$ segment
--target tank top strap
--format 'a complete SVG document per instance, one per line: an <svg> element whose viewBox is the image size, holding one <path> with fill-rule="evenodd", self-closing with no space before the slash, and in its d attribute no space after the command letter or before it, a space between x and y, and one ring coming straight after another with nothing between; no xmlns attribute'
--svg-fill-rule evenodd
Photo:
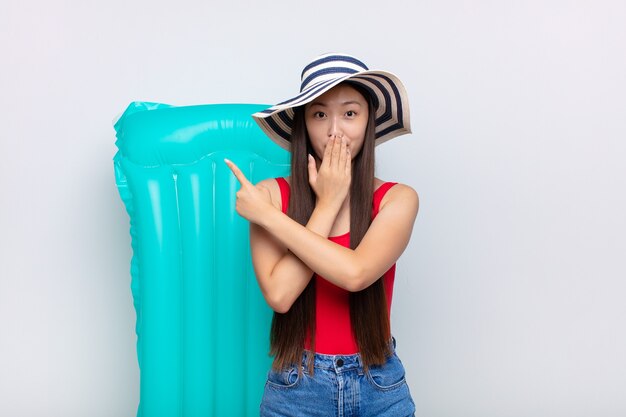
<svg viewBox="0 0 626 417"><path fill-rule="evenodd" d="M282 212L286 214L288 209L290 190L290 188L288 182L282 177L275 178L279 186L281 195Z"/></svg>
<svg viewBox="0 0 626 417"><path fill-rule="evenodd" d="M385 182L374 192L372 217L374 217L378 214L381 202L384 196L389 189L393 186L397 184L397 182Z"/></svg>

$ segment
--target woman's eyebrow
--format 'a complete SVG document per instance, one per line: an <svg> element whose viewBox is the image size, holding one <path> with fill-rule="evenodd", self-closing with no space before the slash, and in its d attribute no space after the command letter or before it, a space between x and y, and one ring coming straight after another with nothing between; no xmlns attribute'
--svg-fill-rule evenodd
<svg viewBox="0 0 626 417"><path fill-rule="evenodd" d="M357 101L347 101L340 104L344 105L348 105L355 104L361 106L361 103Z"/></svg>
<svg viewBox="0 0 626 417"><path fill-rule="evenodd" d="M361 106L363 105L359 102L354 100L349 100L351 101L346 101L339 104L342 105L342 106L354 104ZM319 101L314 101L309 104L310 107L318 105L319 106L326 107L328 106L324 103Z"/></svg>

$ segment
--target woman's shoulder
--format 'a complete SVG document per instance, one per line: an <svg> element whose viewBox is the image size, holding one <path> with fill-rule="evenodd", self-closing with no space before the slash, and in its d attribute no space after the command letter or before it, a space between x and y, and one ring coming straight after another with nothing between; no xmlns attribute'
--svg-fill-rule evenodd
<svg viewBox="0 0 626 417"><path fill-rule="evenodd" d="M419 205L419 196L415 189L406 184L391 181L387 181L377 178L375 178L374 188L377 190L386 183L391 183L392 185L386 190L384 195L380 202L380 209L381 211L388 202L399 202L410 206L414 206L415 211L417 212Z"/></svg>

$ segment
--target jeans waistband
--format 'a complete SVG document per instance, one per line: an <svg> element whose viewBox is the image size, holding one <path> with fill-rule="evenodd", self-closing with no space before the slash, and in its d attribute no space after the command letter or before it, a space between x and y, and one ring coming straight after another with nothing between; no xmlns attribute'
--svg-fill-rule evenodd
<svg viewBox="0 0 626 417"><path fill-rule="evenodd" d="M305 349L302 360L302 366L306 369L307 365L307 361L310 355L314 355L314 368L330 370L334 370L336 372L349 370L362 367L362 359L360 353L342 355L342 354L334 355L330 354L314 353ZM395 337L390 340L391 353L395 353L396 342Z"/></svg>

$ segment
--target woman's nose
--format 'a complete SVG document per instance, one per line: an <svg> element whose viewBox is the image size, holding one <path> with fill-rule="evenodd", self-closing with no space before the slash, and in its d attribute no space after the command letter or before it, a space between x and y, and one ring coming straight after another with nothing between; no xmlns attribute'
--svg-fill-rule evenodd
<svg viewBox="0 0 626 417"><path fill-rule="evenodd" d="M340 128L338 121L335 119L331 119L329 126L328 135L329 138L334 137L332 136L342 137L343 133Z"/></svg>

